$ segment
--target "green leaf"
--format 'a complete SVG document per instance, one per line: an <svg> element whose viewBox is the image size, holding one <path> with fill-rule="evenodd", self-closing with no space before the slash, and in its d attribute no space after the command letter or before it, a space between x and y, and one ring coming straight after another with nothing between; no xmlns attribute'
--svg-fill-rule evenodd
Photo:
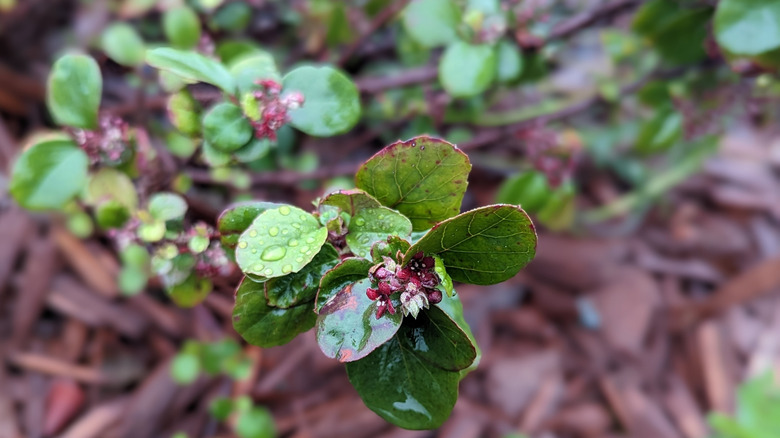
<svg viewBox="0 0 780 438"><path fill-rule="evenodd" d="M233 32L243 32L250 23L252 16L252 9L248 4L240 2L229 3L217 10L209 24L212 29Z"/></svg>
<svg viewBox="0 0 780 438"><path fill-rule="evenodd" d="M212 289L212 284L210 280L198 277L193 274L182 282L171 287L167 291L168 295L177 306L187 308L192 307L204 301Z"/></svg>
<svg viewBox="0 0 780 438"><path fill-rule="evenodd" d="M314 216L298 208L285 205L281 207L263 211L241 235L235 251L237 263L244 273L260 277L271 278L283 276L293 272L298 272L313 259L327 239L327 230L321 226Z"/></svg>
<svg viewBox="0 0 780 438"><path fill-rule="evenodd" d="M346 285L320 309L316 329L317 340L320 348L326 356L337 359L341 362L350 362L364 358L378 347L388 341L398 331L403 318L400 310L394 314L387 313L380 318L376 318L377 301L370 300L366 295L366 291L370 284L370 280L364 277L360 280Z"/></svg>
<svg viewBox="0 0 780 438"><path fill-rule="evenodd" d="M475 209L461 214L437 225L407 251L404 262L407 263L418 251L428 255L438 254L443 261L447 271L454 281L473 284L486 285L499 283L512 277L520 271L535 255L537 239L533 224L525 212L519 206L498 204Z"/></svg>
<svg viewBox="0 0 780 438"><path fill-rule="evenodd" d="M190 384L196 380L200 373L200 362L198 356L188 353L178 353L171 362L171 375L174 381L179 384L184 385Z"/></svg>
<svg viewBox="0 0 780 438"><path fill-rule="evenodd" d="M265 292L268 305L279 308L288 308L314 300L318 290L320 281L327 272L339 263L339 254L331 244L325 244L316 256L298 272L289 274L282 277L273 278L265 282Z"/></svg>
<svg viewBox="0 0 780 438"><path fill-rule="evenodd" d="M114 200L131 212L135 211L138 206L138 196L135 186L129 177L124 173L113 168L106 167L101 169L90 177L88 182L85 200L86 203L95 206L106 200Z"/></svg>
<svg viewBox="0 0 780 438"><path fill-rule="evenodd" d="M452 297L454 293L454 287L453 282L450 276L447 272L443 260L438 255L434 254L433 256L435 263L434 270L439 278L439 284L438 288L444 292L447 296Z"/></svg>
<svg viewBox="0 0 780 438"><path fill-rule="evenodd" d="M674 110L663 110L658 112L654 118L644 123L638 135L635 147L637 151L643 154L651 154L661 152L669 148L682 137L683 123L683 118L681 114Z"/></svg>
<svg viewBox="0 0 780 438"><path fill-rule="evenodd" d="M319 202L320 206L334 206L353 217L359 211L366 208L376 208L381 206L381 203L370 195L362 190L356 189L340 190L328 195Z"/></svg>
<svg viewBox="0 0 780 438"><path fill-rule="evenodd" d="M676 65L696 63L707 56L704 46L707 36L712 10L707 7L701 7L689 8L674 0L654 0L644 4L636 14L632 27L641 35L648 39L665 60Z"/></svg>
<svg viewBox="0 0 780 438"><path fill-rule="evenodd" d="M201 154L201 158L205 163L211 167L216 168L229 164L232 158L231 154L218 149L207 141L202 142Z"/></svg>
<svg viewBox="0 0 780 438"><path fill-rule="evenodd" d="M407 345L419 346L416 350L416 355L427 361L436 367L451 371L458 371L468 368L476 358L476 350L467 335L443 310L436 306L433 306L427 310L420 312L417 318L407 318L404 322L404 330L399 333L399 337L404 337Z"/></svg>
<svg viewBox="0 0 780 438"><path fill-rule="evenodd" d="M383 257L389 257L396 261L397 257L397 253L400 252L402 256L409 249L410 245L408 241L397 236L390 236L384 241L379 241L374 244L371 249L371 259L376 263L380 263L384 261Z"/></svg>
<svg viewBox="0 0 780 438"><path fill-rule="evenodd" d="M575 202L576 188L570 181L562 185L552 192L546 203L539 211L537 215L539 221L552 230L557 231L569 228L573 222L576 208Z"/></svg>
<svg viewBox="0 0 780 438"><path fill-rule="evenodd" d="M231 205L221 213L217 221L217 228L220 234L221 244L229 248L235 248L238 243L239 236L243 233L260 214L266 210L280 207L282 204L260 201L250 201Z"/></svg>
<svg viewBox="0 0 780 438"><path fill-rule="evenodd" d="M514 81L518 79L522 73L523 67L523 61L522 54L517 44L512 43L506 39L502 39L496 47L497 53L497 62L496 79L501 83L505 83Z"/></svg>
<svg viewBox="0 0 780 438"><path fill-rule="evenodd" d="M353 82L340 72L330 67L319 67L305 66L294 69L283 78L283 94L289 92L300 92L304 98L304 102L302 106L289 112L291 125L307 134L314 136L330 136L343 133L350 129L358 122L361 112L359 96L357 88Z"/></svg>
<svg viewBox="0 0 780 438"><path fill-rule="evenodd" d="M193 51L185 51L163 47L146 51L146 62L153 67L173 73L185 79L208 83L216 86L230 94L235 94L236 86L231 73L219 62Z"/></svg>
<svg viewBox="0 0 780 438"><path fill-rule="evenodd" d="M230 71L236 81L240 95L257 90L261 88L255 81L262 79L272 79L276 81L281 81L281 76L277 68L276 63L273 57L270 53L258 49L253 51L251 56L246 56L231 66Z"/></svg>
<svg viewBox="0 0 780 438"><path fill-rule="evenodd" d="M203 138L214 147L224 152L232 152L248 144L253 135L253 129L251 123L244 115L241 108L231 103L223 102L210 109L205 115L203 119Z"/></svg>
<svg viewBox="0 0 780 438"><path fill-rule="evenodd" d="M360 280L367 278L368 271L372 264L370 261L360 258L351 257L343 260L334 267L325 273L321 278L315 304L315 312L319 313L324 305L346 287Z"/></svg>
<svg viewBox="0 0 780 438"><path fill-rule="evenodd" d="M131 216L130 210L119 202L113 199L110 199L99 203L95 205L94 214L96 223L103 229L121 228L130 218Z"/></svg>
<svg viewBox="0 0 780 438"><path fill-rule="evenodd" d="M463 312L463 306L461 301L455 293L451 295L444 295L442 301L434 306L445 312L458 326L466 335L470 341L471 345L475 348L476 355L470 366L460 371L462 377L477 368L481 359L482 354L471 329L464 317Z"/></svg>
<svg viewBox="0 0 780 438"><path fill-rule="evenodd" d="M467 179L471 166L468 157L453 145L445 141L429 137L421 136L405 142L397 142L383 149L362 165L356 176L356 185L380 201L383 205L399 211L410 219L415 231L429 229L433 224L458 214L467 183Z"/></svg>
<svg viewBox="0 0 780 438"><path fill-rule="evenodd" d="M405 216L391 209L383 207L377 208L367 208L359 210L352 218L348 227L349 232L346 237L347 244L354 254L364 258L371 258L371 247L377 242L386 241L389 236L410 237L412 229L412 224Z"/></svg>
<svg viewBox="0 0 780 438"><path fill-rule="evenodd" d="M148 205L148 211L154 218L160 221L164 221L175 220L183 218L186 213L188 207L186 202L181 196L174 193L164 192L153 195L150 199Z"/></svg>
<svg viewBox="0 0 780 438"><path fill-rule="evenodd" d="M497 202L502 203L519 205L526 211L532 213L538 212L547 202L552 193L545 174L541 172L533 170L521 172L507 179L500 187L496 198Z"/></svg>
<svg viewBox="0 0 780 438"><path fill-rule="evenodd" d="M233 152L233 155L237 161L244 163L249 163L267 156L272 147L272 142L267 138L252 138L248 144Z"/></svg>
<svg viewBox="0 0 780 438"><path fill-rule="evenodd" d="M426 47L430 48L447 44L458 40L457 29L461 20L461 12L453 0L414 0L402 11L402 19L405 30L416 41Z"/></svg>
<svg viewBox="0 0 780 438"><path fill-rule="evenodd" d="M459 41L448 46L441 58L439 66L439 78L445 90L453 97L470 97L478 95L488 88L496 76L497 66L497 58L496 51L491 45L474 45Z"/></svg>
<svg viewBox="0 0 780 438"><path fill-rule="evenodd" d="M101 45L108 57L119 64L130 67L138 66L144 63L145 53L145 46L143 40L133 27L128 24L120 22L116 22L106 28L101 37Z"/></svg>
<svg viewBox="0 0 780 438"><path fill-rule="evenodd" d="M200 115L201 109L199 104L192 96L188 90L183 89L177 93L171 95L168 101L167 108L169 119L174 126L182 133L191 137L199 137L201 130L201 124Z"/></svg>
<svg viewBox="0 0 780 438"><path fill-rule="evenodd" d="M236 302L233 312L233 325L236 331L250 344L265 348L282 345L288 342L298 335L312 328L316 321L316 315L313 311L313 301L287 309L274 308L268 305L264 291L264 285L245 277L236 291Z"/></svg>
<svg viewBox="0 0 780 438"><path fill-rule="evenodd" d="M196 140L180 133L174 130L169 130L165 135L165 147L175 156L186 159L191 157L197 149Z"/></svg>
<svg viewBox="0 0 780 438"><path fill-rule="evenodd" d="M163 29L167 39L171 42L172 45L178 49L190 49L196 46L200 40L201 32L201 26L197 15L191 8L184 6L180 6L165 11L163 15Z"/></svg>
<svg viewBox="0 0 780 438"><path fill-rule="evenodd" d="M24 208L32 210L53 210L60 209L81 191L87 182L88 158L86 154L69 139L61 138L53 138L39 141L26 148L13 166L9 190L14 199Z"/></svg>
<svg viewBox="0 0 780 438"><path fill-rule="evenodd" d="M714 31L717 43L728 52L739 55L760 55L780 48L780 3L774 0L720 0L717 5L714 20Z"/></svg>
<svg viewBox="0 0 780 438"><path fill-rule="evenodd" d="M239 414L236 421L235 430L236 435L240 438L274 438L276 434L275 426L271 415L267 408L254 406L252 408Z"/></svg>
<svg viewBox="0 0 780 438"><path fill-rule="evenodd" d="M135 267L129 266L124 266L120 271L117 278L117 283L120 290L124 295L129 296L136 295L143 291L147 284L148 280L148 274L144 271Z"/></svg>
<svg viewBox="0 0 780 438"><path fill-rule="evenodd" d="M97 128L97 121L102 89L102 78L99 67L92 57L85 55L65 55L56 61L48 78L47 95L47 106L57 124L72 127L92 130Z"/></svg>
<svg viewBox="0 0 780 438"><path fill-rule="evenodd" d="M389 422L406 429L433 429L439 427L449 416L457 398L460 373L445 370L435 366L418 355L419 348L409 344L403 333L406 329L403 325L397 335L361 360L346 363L346 369L350 381L357 391L367 407Z"/></svg>

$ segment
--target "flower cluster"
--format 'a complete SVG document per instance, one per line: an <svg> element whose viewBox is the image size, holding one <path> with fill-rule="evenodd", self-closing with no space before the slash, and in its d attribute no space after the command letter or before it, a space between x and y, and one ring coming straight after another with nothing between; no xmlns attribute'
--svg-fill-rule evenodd
<svg viewBox="0 0 780 438"><path fill-rule="evenodd" d="M263 79L256 82L262 89L254 92L253 96L257 103L260 114L258 119L252 122L255 132L256 138L268 138L271 140L276 140L276 131L289 121L288 111L294 109L300 108L303 104L304 98L302 94L298 92L289 92L282 96L281 91L282 85L278 82L271 79Z"/></svg>
<svg viewBox="0 0 780 438"><path fill-rule="evenodd" d="M378 301L376 315L377 320L385 313L395 314L396 311L390 297L394 294L400 292L400 303L404 316L411 315L416 318L420 310L428 308L430 304L439 303L442 299L442 293L437 288L440 281L434 270L435 260L419 251L406 266L401 267L390 257L383 257L384 262L374 266L369 271L369 276L376 288L368 288L366 293L369 299Z"/></svg>
<svg viewBox="0 0 780 438"><path fill-rule="evenodd" d="M129 149L131 141L128 126L121 118L115 116L105 115L101 115L98 122L98 129L93 131L87 130L76 130L72 132L73 136L77 143L87 154L92 165L102 162L110 164L116 164L120 163L125 152Z"/></svg>

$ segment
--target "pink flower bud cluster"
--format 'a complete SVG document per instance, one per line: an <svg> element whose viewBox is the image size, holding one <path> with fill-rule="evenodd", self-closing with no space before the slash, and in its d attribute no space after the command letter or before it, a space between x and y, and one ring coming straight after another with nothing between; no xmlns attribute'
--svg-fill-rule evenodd
<svg viewBox="0 0 780 438"><path fill-rule="evenodd" d="M101 115L98 122L98 129L93 131L85 130L79 130L73 131L73 136L77 143L87 154L92 165L102 162L113 164L119 163L123 155L130 145L130 139L128 125L119 117L108 115Z"/></svg>
<svg viewBox="0 0 780 438"><path fill-rule="evenodd" d="M390 297L396 293L400 293L401 307L404 315L412 314L415 318L421 309L428 308L430 304L439 303L442 299L442 293L435 288L439 285L439 278L433 269L436 261L431 257L427 257L419 251L406 266L402 267L389 257L383 257L384 262L374 266L369 271L369 278L376 287L368 288L365 294L373 301L378 301L376 313L376 319L380 318L386 312L394 315L396 310Z"/></svg>
<svg viewBox="0 0 780 438"><path fill-rule="evenodd" d="M271 140L276 140L276 133L283 125L289 121L289 110L300 108L303 104L304 98L302 94L298 92L289 92L282 96L281 91L282 85L278 82L271 79L263 79L255 82L263 88L254 92L254 96L258 103L261 115L259 120L252 122L255 132L256 138L268 138Z"/></svg>

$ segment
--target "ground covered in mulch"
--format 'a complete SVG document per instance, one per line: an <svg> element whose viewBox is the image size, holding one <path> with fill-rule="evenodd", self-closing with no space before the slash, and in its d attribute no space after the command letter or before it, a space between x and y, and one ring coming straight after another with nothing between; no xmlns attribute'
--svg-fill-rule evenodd
<svg viewBox="0 0 780 438"><path fill-rule="evenodd" d="M230 436L226 429L208 415L209 402L217 396L248 395L272 411L280 436L304 438L351 437L500 437L515 431L541 438L568 437L706 438L706 415L712 411L732 412L738 383L769 368L780 368L780 134L738 124L724 137L719 153L697 174L665 196L649 213L565 234L540 230L537 259L514 279L495 287L463 286L457 288L483 354L480 368L465 378L452 416L439 431L404 431L390 425L367 409L349 384L342 364L322 356L310 331L283 347L267 349L245 346L245 353L254 360L253 378L239 384L222 377L202 377L194 385L178 386L169 375L170 360L185 340L239 339L231 325L233 290L240 277L222 278L205 303L192 309L177 308L159 290L122 298L116 286L117 256L104 238L77 239L52 217L23 212L4 194L0 203L0 437L134 438L167 437L180 429L195 437ZM27 60L19 48L7 52L0 65L0 163L6 170L26 133L44 124L42 75L46 33L37 34L4 19L2 45L30 44ZM369 131L315 143L323 158L320 172L302 176L281 171L257 178L254 194L305 206L321 192L299 188L298 180L348 173L345 167L370 155L380 146ZM612 178L584 164L580 204L610 200L619 190ZM464 208L492 203L501 177L475 165ZM219 209L202 200L195 211L213 221ZM350 151L327 154L327 149L348 144ZM506 139L482 146L501 150ZM26 13L47 15L34 7Z"/></svg>

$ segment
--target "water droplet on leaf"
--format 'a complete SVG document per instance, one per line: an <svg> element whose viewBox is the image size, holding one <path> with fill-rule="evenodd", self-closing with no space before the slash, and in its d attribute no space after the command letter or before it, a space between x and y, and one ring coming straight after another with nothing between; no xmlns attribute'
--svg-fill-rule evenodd
<svg viewBox="0 0 780 438"><path fill-rule="evenodd" d="M361 226L365 225L365 219L364 219L361 217L356 219L355 222L357 226Z"/></svg>
<svg viewBox="0 0 780 438"><path fill-rule="evenodd" d="M292 267L293 268L291 264L288 264L282 267L282 272L284 273L288 273L292 271Z"/></svg>
<svg viewBox="0 0 780 438"><path fill-rule="evenodd" d="M246 248L248 246L247 242L244 241L240 241L242 242L239 242L238 247L242 249Z"/></svg>
<svg viewBox="0 0 780 438"><path fill-rule="evenodd" d="M258 234L256 230L250 230L249 235L249 236L253 238L256 237L257 237Z"/></svg>
<svg viewBox="0 0 780 438"><path fill-rule="evenodd" d="M283 206L279 208L279 212L281 215L285 215L285 216L290 214L290 208L286 206Z"/></svg>
<svg viewBox="0 0 780 438"><path fill-rule="evenodd" d="M273 270L270 268L269 268L265 270L264 273L267 276L269 276L273 274Z"/></svg>
<svg viewBox="0 0 780 438"><path fill-rule="evenodd" d="M274 226L269 229L268 234L273 237L278 235L279 231L278 227Z"/></svg>
<svg viewBox="0 0 780 438"><path fill-rule="evenodd" d="M282 259L286 253L286 249L280 246L276 245L272 245L267 248L263 251L261 255L261 259L267 261L276 261Z"/></svg>
<svg viewBox="0 0 780 438"><path fill-rule="evenodd" d="M288 243L288 246L293 247L298 246L299 242L299 241L295 239L291 239Z"/></svg>

